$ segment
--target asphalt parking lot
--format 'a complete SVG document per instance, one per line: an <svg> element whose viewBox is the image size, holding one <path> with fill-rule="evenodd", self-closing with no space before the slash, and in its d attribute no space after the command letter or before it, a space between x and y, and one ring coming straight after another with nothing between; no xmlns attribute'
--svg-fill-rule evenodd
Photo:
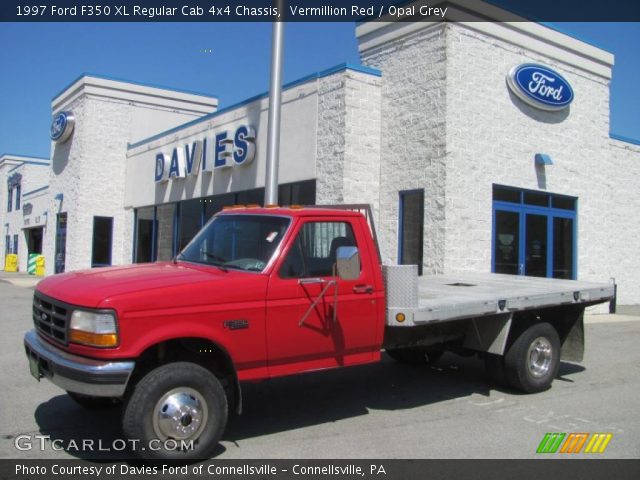
<svg viewBox="0 0 640 480"><path fill-rule="evenodd" d="M492 387L487 381L482 361L445 354L439 367L421 368L400 365L385 356L382 363L244 385L244 415L231 418L217 455L219 459L331 458L535 458L537 446L547 432L604 432L614 434L607 448L598 458L640 458L640 322L636 316L590 316L586 329L586 357L583 365L563 364L552 389L537 395L525 395ZM87 411L73 403L63 391L46 381L38 383L30 376L21 338L31 325L30 306L33 289L23 282L20 287L0 279L0 323L3 333L0 338L0 458L90 458L105 460L117 458L121 453L110 451L82 452L69 447L74 441L91 440L97 445L109 446L122 437L118 408L97 412ZM66 448L57 450L45 439L43 451L36 436L47 436ZM20 450L16 447L16 438L32 438L32 448ZM579 457L594 458L582 452Z"/></svg>

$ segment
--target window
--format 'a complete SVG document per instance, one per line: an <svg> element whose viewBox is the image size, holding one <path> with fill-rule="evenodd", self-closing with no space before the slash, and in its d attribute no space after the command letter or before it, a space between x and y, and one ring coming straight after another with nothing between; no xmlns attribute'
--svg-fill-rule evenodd
<svg viewBox="0 0 640 480"><path fill-rule="evenodd" d="M137 262L165 261L171 259L189 243L207 221L226 206L255 204L262 205L264 201L264 187L235 193L226 193L202 198L187 200L177 203L146 207L136 209L135 218L135 234L132 261ZM285 205L297 204L304 205L313 205L315 201L315 180L309 180L279 185L279 205Z"/></svg>
<svg viewBox="0 0 640 480"><path fill-rule="evenodd" d="M205 222L207 221L214 215L223 209L223 207L228 206L234 205L236 202L235 198L235 194L228 194L218 195L204 199L205 217Z"/></svg>
<svg viewBox="0 0 640 480"><path fill-rule="evenodd" d="M13 189L11 186L8 190L8 198L7 211L10 212L12 211L13 197Z"/></svg>
<svg viewBox="0 0 640 480"><path fill-rule="evenodd" d="M148 207L144 208L140 208L136 210L136 222L135 226L136 230L136 238L134 258L134 263L140 263L151 262L154 260L153 251L153 247L154 225L155 221L154 214L154 207Z"/></svg>
<svg viewBox="0 0 640 480"><path fill-rule="evenodd" d="M5 254L7 254L7 255L11 253L11 239L10 235L6 235L5 238Z"/></svg>
<svg viewBox="0 0 640 480"><path fill-rule="evenodd" d="M65 271L66 253L67 223L67 212L63 212L56 215L56 232L55 249L54 272L57 274Z"/></svg>
<svg viewBox="0 0 640 480"><path fill-rule="evenodd" d="M157 229L156 234L156 258L160 261L167 261L172 259L175 254L174 245L174 224L176 208L176 204L167 204L156 207L156 225Z"/></svg>
<svg viewBox="0 0 640 480"><path fill-rule="evenodd" d="M310 222L305 224L299 232L294 243L280 269L280 277L285 278L294 278L332 276L338 247L345 246L355 246L356 244L352 228L348 223L340 222Z"/></svg>
<svg viewBox="0 0 640 480"><path fill-rule="evenodd" d="M400 202L399 255L399 263L405 265L418 265L418 274L422 276L423 254L424 203L424 190L416 190L400 192Z"/></svg>
<svg viewBox="0 0 640 480"><path fill-rule="evenodd" d="M93 237L92 260L92 267L99 267L111 265L112 261L112 247L113 217L101 217L95 216L93 222Z"/></svg>
<svg viewBox="0 0 640 480"><path fill-rule="evenodd" d="M570 279L576 277L576 222L577 198L552 193L519 189L493 185L493 222L492 271L497 273Z"/></svg>
<svg viewBox="0 0 640 480"><path fill-rule="evenodd" d="M17 184L16 188L16 192L15 209L16 211L20 209L21 203L21 184Z"/></svg>
<svg viewBox="0 0 640 480"><path fill-rule="evenodd" d="M12 253L17 255L18 253L18 236L19 235L15 234L13 236L13 249Z"/></svg>
<svg viewBox="0 0 640 480"><path fill-rule="evenodd" d="M315 205L316 189L315 180L308 180L289 184L279 185L278 200L279 205Z"/></svg>
<svg viewBox="0 0 640 480"><path fill-rule="evenodd" d="M202 199L195 199L182 202L179 205L179 213L178 217L179 221L178 226L178 250L182 250L198 232L202 226L203 204Z"/></svg>

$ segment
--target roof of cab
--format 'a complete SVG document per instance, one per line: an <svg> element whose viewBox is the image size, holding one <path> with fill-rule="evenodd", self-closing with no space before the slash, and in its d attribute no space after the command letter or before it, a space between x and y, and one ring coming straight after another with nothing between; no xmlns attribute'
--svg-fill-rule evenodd
<svg viewBox="0 0 640 480"><path fill-rule="evenodd" d="M218 214L246 214L269 215L274 215L296 217L306 217L310 216L323 217L353 217L363 215L357 211L335 208L309 207L298 206L284 207L257 207L235 206L226 207Z"/></svg>

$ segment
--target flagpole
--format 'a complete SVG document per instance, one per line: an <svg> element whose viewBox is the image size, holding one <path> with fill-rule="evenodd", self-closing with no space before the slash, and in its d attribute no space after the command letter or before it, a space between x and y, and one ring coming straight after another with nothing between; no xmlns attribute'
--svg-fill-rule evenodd
<svg viewBox="0 0 640 480"><path fill-rule="evenodd" d="M276 205L278 202L278 178L279 156L280 130L281 104L283 47L284 35L284 22L274 20L272 34L271 67L269 101L268 124L267 151L267 157L265 183L265 205ZM284 15L282 0L276 0L276 6L280 15Z"/></svg>

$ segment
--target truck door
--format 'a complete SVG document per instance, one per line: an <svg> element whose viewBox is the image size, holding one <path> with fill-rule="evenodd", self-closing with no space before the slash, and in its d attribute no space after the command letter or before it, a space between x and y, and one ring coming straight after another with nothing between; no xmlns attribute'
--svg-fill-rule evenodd
<svg viewBox="0 0 640 480"><path fill-rule="evenodd" d="M364 258L361 227L358 222L344 221L330 221L321 218L305 220L299 224L291 242L272 272L267 297L267 346L270 375L275 376L316 369L374 361L379 353L379 346L376 342L377 320L376 302L381 301L374 292L374 280L370 263L363 260L360 277L355 280L340 280L333 275L337 249L341 246L357 246Z"/></svg>

